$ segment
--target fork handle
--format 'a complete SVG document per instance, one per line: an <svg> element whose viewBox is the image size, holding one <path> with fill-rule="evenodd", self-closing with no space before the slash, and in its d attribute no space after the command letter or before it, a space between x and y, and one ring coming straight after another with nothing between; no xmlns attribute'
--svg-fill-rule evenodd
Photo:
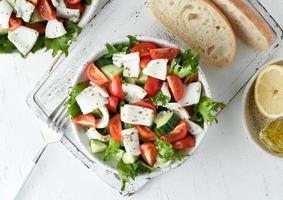
<svg viewBox="0 0 283 200"><path fill-rule="evenodd" d="M26 170L23 176L23 178L20 182L16 189L14 196L13 200L14 199L15 200L19 197L19 193L20 195L22 189L30 176L32 173L38 162L41 157L47 146L47 144L45 144L45 145L41 147L41 148L36 155L33 160L33 161L29 163L29 165L24 169Z"/></svg>

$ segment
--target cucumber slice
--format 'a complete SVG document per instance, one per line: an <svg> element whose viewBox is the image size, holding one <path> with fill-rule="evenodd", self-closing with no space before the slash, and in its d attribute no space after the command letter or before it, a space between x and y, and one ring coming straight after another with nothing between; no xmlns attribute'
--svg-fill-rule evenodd
<svg viewBox="0 0 283 200"><path fill-rule="evenodd" d="M172 110L171 112L165 113L161 113L160 112L161 116L158 116L156 120L155 119L156 126L155 130L158 134L163 135L168 133L174 129L178 123L180 119Z"/></svg>
<svg viewBox="0 0 283 200"><path fill-rule="evenodd" d="M92 153L97 153L102 152L106 150L107 146L106 144L98 140L93 140L93 138L90 142L90 145Z"/></svg>
<svg viewBox="0 0 283 200"><path fill-rule="evenodd" d="M144 85L146 83L148 76L143 73L140 73L140 75L138 79L137 80L137 84Z"/></svg>
<svg viewBox="0 0 283 200"><path fill-rule="evenodd" d="M125 102L124 101L120 101L118 105L118 109L119 113L122 113L122 109L125 104Z"/></svg>
<svg viewBox="0 0 283 200"><path fill-rule="evenodd" d="M130 164L135 162L138 158L140 156L136 156L130 153L126 152L125 152L122 157L122 161L126 164Z"/></svg>
<svg viewBox="0 0 283 200"><path fill-rule="evenodd" d="M125 152L126 151L124 151L121 149L119 149L117 153L114 155L113 159L116 159L114 160L119 161L122 157Z"/></svg>
<svg viewBox="0 0 283 200"><path fill-rule="evenodd" d="M146 77L148 76L142 73L141 72L138 78L128 77L124 77L124 80L128 83L136 84L140 85L144 85L145 84L148 77Z"/></svg>
<svg viewBox="0 0 283 200"><path fill-rule="evenodd" d="M113 77L117 75L121 75L123 71L123 68L122 67L120 68L112 64L108 65L107 65L100 68L101 70L108 79L112 79Z"/></svg>
<svg viewBox="0 0 283 200"><path fill-rule="evenodd" d="M96 109L91 113L96 117L94 118L99 118L99 120L102 116L102 114L100 110L101 109L96 108L98 109Z"/></svg>
<svg viewBox="0 0 283 200"><path fill-rule="evenodd" d="M133 128L134 126L133 125L128 123L124 123L124 129Z"/></svg>
<svg viewBox="0 0 283 200"><path fill-rule="evenodd" d="M96 60L95 65L100 68L107 65L113 64L112 59L112 57L107 57L104 56L100 57L100 58Z"/></svg>
<svg viewBox="0 0 283 200"><path fill-rule="evenodd" d="M137 79L132 77L124 77L124 79L127 83L136 84L137 84Z"/></svg>
<svg viewBox="0 0 283 200"><path fill-rule="evenodd" d="M37 9L35 9L30 19L30 23L34 23L43 22L44 20L39 14Z"/></svg>

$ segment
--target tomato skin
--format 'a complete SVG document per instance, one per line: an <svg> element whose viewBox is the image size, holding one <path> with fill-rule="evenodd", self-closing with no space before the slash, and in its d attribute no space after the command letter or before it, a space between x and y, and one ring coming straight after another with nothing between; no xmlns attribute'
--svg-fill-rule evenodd
<svg viewBox="0 0 283 200"><path fill-rule="evenodd" d="M152 59L151 57L147 56L142 58L141 58L140 62L140 66L143 70L147 65Z"/></svg>
<svg viewBox="0 0 283 200"><path fill-rule="evenodd" d="M141 137L146 139L150 139L150 140L155 138L155 136L154 132L147 127L145 126L140 125L136 125L136 127L140 136Z"/></svg>
<svg viewBox="0 0 283 200"><path fill-rule="evenodd" d="M79 125L83 127L94 128L95 128L96 121L94 116L92 114L88 114L84 115L85 114L81 114L77 115L77 116L73 118L74 123Z"/></svg>
<svg viewBox="0 0 283 200"><path fill-rule="evenodd" d="M155 164L157 157L157 153L158 153L156 148L154 144L150 142L145 142L147 143L143 143L140 147L141 149L141 153L142 157L147 164L151 166L153 166Z"/></svg>
<svg viewBox="0 0 283 200"><path fill-rule="evenodd" d="M134 105L143 107L151 109L155 112L153 113L157 113L157 108L155 106L150 100L146 99L142 99L142 100L132 103Z"/></svg>
<svg viewBox="0 0 283 200"><path fill-rule="evenodd" d="M38 0L27 0L30 2L34 5L36 6L38 4Z"/></svg>
<svg viewBox="0 0 283 200"><path fill-rule="evenodd" d="M111 135L114 139L118 141L122 141L122 124L120 118L120 114L116 114L115 116L110 119L109 124L109 131Z"/></svg>
<svg viewBox="0 0 283 200"><path fill-rule="evenodd" d="M188 76L184 78L184 83L187 84L195 82L197 82L199 78L198 74L196 74L196 75L192 77L188 77Z"/></svg>
<svg viewBox="0 0 283 200"><path fill-rule="evenodd" d="M76 4L82 1L80 0L64 0L66 4Z"/></svg>
<svg viewBox="0 0 283 200"><path fill-rule="evenodd" d="M152 49L158 48L157 44L156 44L152 42L142 42L136 45L131 48L131 53L135 52L139 52L140 53L140 57L143 57L148 56L151 54L149 53L151 48Z"/></svg>
<svg viewBox="0 0 283 200"><path fill-rule="evenodd" d="M119 100L117 97L113 96L109 96L108 100L109 102L107 106L107 107L110 111L115 113L116 112Z"/></svg>
<svg viewBox="0 0 283 200"><path fill-rule="evenodd" d="M108 90L109 94L116 97L120 100L123 100L123 95L122 82L120 77L118 76L120 75L115 75L117 76L113 77L108 86Z"/></svg>
<svg viewBox="0 0 283 200"><path fill-rule="evenodd" d="M89 80L94 83L99 85L103 85L108 82L108 80L102 72L92 63L90 64L89 64L86 70L86 74Z"/></svg>
<svg viewBox="0 0 283 200"><path fill-rule="evenodd" d="M17 29L18 27L22 25L22 21L21 19L16 17L15 15L11 15L10 19L9 20L9 31L13 31Z"/></svg>
<svg viewBox="0 0 283 200"><path fill-rule="evenodd" d="M171 143L173 142L177 142L177 141L182 139L187 136L188 130L188 125L185 120L180 120L180 121L176 127L169 133L160 137L160 139Z"/></svg>
<svg viewBox="0 0 283 200"><path fill-rule="evenodd" d="M148 94L148 96L155 96L158 92L160 89L162 85L163 81L149 76L147 79L146 83L145 84L144 88Z"/></svg>
<svg viewBox="0 0 283 200"><path fill-rule="evenodd" d="M37 8L40 16L45 20L51 20L56 18L56 10L51 2L51 0L38 0Z"/></svg>
<svg viewBox="0 0 283 200"><path fill-rule="evenodd" d="M175 100L176 101L178 101L183 97L184 93L184 86L181 79L177 76L175 75L171 75L167 77L167 81L170 89L172 93Z"/></svg>
<svg viewBox="0 0 283 200"><path fill-rule="evenodd" d="M40 36L41 35L45 34L45 30L46 26L44 24L38 23L26 23L25 26L35 30L39 32Z"/></svg>
<svg viewBox="0 0 283 200"><path fill-rule="evenodd" d="M85 9L85 8L84 4L80 1L77 3L73 4L66 2L66 7L72 9L79 9L81 14L82 13L83 13Z"/></svg>
<svg viewBox="0 0 283 200"><path fill-rule="evenodd" d="M152 59L160 59L165 58L163 59L168 59L168 61L172 61L180 52L180 50L176 48L160 48L156 49L151 49L150 51L150 55Z"/></svg>
<svg viewBox="0 0 283 200"><path fill-rule="evenodd" d="M194 147L195 147L195 137L191 135L188 134L186 137L176 142L175 142L172 144L174 149L190 149Z"/></svg>

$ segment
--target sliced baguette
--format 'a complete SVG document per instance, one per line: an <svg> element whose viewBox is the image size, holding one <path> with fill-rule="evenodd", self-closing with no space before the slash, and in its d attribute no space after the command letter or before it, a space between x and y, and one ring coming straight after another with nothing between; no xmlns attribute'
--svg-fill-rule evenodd
<svg viewBox="0 0 283 200"><path fill-rule="evenodd" d="M227 17L235 31L238 36L249 46L261 51L268 49L271 45L273 40L273 34L271 29L261 17L251 8L242 1L240 0L210 0L214 3L220 8Z"/></svg>
<svg viewBox="0 0 283 200"><path fill-rule="evenodd" d="M232 61L236 52L236 37L227 19L222 13L214 4L207 0L151 0L151 8L154 15L159 21L190 46L198 49L202 55L208 59L209 61L217 66L222 67L229 65Z"/></svg>

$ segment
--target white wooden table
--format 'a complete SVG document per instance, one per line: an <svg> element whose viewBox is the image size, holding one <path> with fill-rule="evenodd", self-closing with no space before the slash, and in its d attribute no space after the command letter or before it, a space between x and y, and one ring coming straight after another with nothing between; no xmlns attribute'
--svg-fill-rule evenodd
<svg viewBox="0 0 283 200"><path fill-rule="evenodd" d="M254 199L261 200L283 200L283 160L272 157L266 154L249 140L242 126L241 111L241 92L225 109L220 115L219 123L212 127L200 148L190 161L179 168L156 178L128 199L166 200L187 199L199 200L203 199L207 200L211 199L248 200ZM15 182L22 178L25 164L32 159L42 142L40 133L42 125L29 109L25 101L27 95L52 62L50 52L30 56L26 59L22 59L19 55L0 55L0 190L0 199L7 200L15 189ZM125 199L106 185L92 172L83 165L59 143L49 147L28 182L22 194L22 199L33 200L46 199L50 200L57 199L63 200L68 199L98 199ZM260 0L272 14L283 27L283 0ZM283 49L282 47L274 57L283 57Z"/></svg>

